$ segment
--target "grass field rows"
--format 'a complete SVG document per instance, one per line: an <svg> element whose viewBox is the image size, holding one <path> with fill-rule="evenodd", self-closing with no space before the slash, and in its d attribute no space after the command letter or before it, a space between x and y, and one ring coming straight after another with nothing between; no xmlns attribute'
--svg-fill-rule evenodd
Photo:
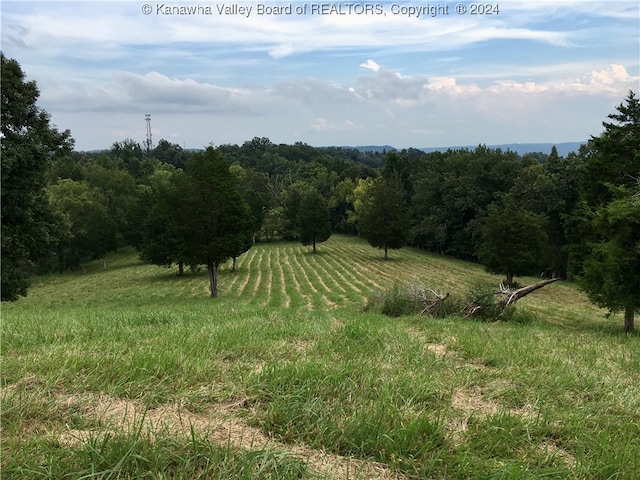
<svg viewBox="0 0 640 480"><path fill-rule="evenodd" d="M393 318L361 310L372 292L403 281L422 281L441 291L461 292L479 279L498 282L478 266L410 249L392 251L390 260L357 238L334 236L314 253L295 243L260 244L239 258L236 273L227 265L220 270L220 299L208 299L206 272L189 272L181 278L172 270L141 264L132 251L110 257L108 271L101 271L101 261L85 266L83 271L39 279L27 298L2 307L2 478L398 478L484 478L631 479L640 477L640 353L637 336L622 335L620 319L607 319L570 284L552 284L521 301L525 323L483 323L454 317L437 320L419 316Z"/></svg>

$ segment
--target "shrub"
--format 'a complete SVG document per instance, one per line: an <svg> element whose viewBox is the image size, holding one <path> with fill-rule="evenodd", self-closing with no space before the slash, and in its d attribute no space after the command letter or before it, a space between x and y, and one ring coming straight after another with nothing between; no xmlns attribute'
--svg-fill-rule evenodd
<svg viewBox="0 0 640 480"><path fill-rule="evenodd" d="M369 299L364 309L366 311L379 311L384 314L393 317L398 317L403 315L424 314L437 318L441 318L459 313L463 307L461 301L453 298L448 294L444 295L421 283L406 283L402 284L395 284L390 290L375 292Z"/></svg>
<svg viewBox="0 0 640 480"><path fill-rule="evenodd" d="M484 321L510 320L515 312L515 305L510 305L504 309L496 294L496 287L490 284L482 281L477 281L471 288L466 297L466 305L464 309L467 317L476 318L480 319Z"/></svg>

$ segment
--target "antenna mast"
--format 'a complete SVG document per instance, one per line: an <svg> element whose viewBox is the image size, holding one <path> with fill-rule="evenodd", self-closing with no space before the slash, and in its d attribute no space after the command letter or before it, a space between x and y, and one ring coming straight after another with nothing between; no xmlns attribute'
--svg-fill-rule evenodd
<svg viewBox="0 0 640 480"><path fill-rule="evenodd" d="M146 139L145 144L146 152L149 153L153 148L151 129L151 118L150 114L145 114L146 126L147 124Z"/></svg>

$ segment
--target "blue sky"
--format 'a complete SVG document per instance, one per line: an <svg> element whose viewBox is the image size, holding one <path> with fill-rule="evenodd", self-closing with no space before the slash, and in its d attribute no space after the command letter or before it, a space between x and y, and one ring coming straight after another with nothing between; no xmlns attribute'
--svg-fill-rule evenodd
<svg viewBox="0 0 640 480"><path fill-rule="evenodd" d="M321 2L284 0L225 2L205 0L199 2L131 0L83 2L1 1L2 49L6 56L18 60L29 78L37 81L41 94L39 105L51 114L52 121L59 129L70 129L78 150L100 149L129 137L142 143L146 133L145 114L151 113L154 142L162 138L192 149L210 144L241 143L255 137L268 137L275 143L303 142L312 145L391 145L399 148L511 143L583 141L602 132L602 123L632 89L640 94L639 3L635 1L505 1L484 3L499 7L489 15L471 15L469 2ZM438 16L410 16L397 12L428 5L439 9ZM291 7L291 14L257 15L258 5ZM249 15L220 14L218 8L234 5L252 9ZM167 15L166 7L197 7L197 15ZM323 4L347 14L308 13ZM347 13L350 5L359 10L370 10L370 14ZM455 10L458 3L467 7L464 15ZM307 14L295 14L306 6Z"/></svg>

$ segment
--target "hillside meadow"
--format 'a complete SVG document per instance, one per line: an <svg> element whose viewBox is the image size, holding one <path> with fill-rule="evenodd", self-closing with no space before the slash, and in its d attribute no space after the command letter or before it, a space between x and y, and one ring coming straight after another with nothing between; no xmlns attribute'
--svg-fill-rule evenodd
<svg viewBox="0 0 640 480"><path fill-rule="evenodd" d="M399 282L423 282L442 292L464 292L480 279L497 284L501 277L484 273L483 267L407 248L391 252L386 262L380 251L353 237L333 236L314 253L296 243L258 244L238 259L237 272L224 265L220 274L220 298L208 298L206 270L178 277L175 270L141 264L135 251L125 250L108 257L108 270L102 271L102 260L85 265L81 271L39 278L25 299L2 305L2 465L2 479L227 479L491 479L640 479L640 337L622 334L622 318L593 307L574 285L564 282L553 283L520 301L514 321L488 323L456 317L437 319L417 315L392 318L362 309L370 296ZM519 278L524 285L538 280Z"/></svg>

